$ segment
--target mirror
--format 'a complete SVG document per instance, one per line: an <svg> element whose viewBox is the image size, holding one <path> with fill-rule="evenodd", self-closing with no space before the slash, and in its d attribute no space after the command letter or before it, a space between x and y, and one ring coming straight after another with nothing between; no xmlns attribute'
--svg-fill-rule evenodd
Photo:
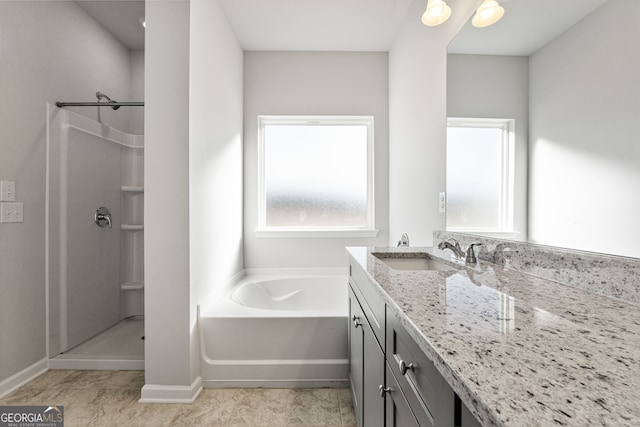
<svg viewBox="0 0 640 427"><path fill-rule="evenodd" d="M640 234L640 134L636 128L640 121L640 27L636 22L640 14L640 2L633 0L504 0L505 15L501 21L484 29L475 28L468 22L450 44L448 51L447 116L452 117L504 118L515 119L515 174L514 225L517 239L539 244L640 258L640 246L635 241ZM477 165L473 173L483 174L482 165Z"/></svg>

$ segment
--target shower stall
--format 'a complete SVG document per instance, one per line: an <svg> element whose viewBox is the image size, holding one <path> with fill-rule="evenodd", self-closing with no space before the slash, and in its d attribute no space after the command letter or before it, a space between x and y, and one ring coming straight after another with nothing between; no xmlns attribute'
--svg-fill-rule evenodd
<svg viewBox="0 0 640 427"><path fill-rule="evenodd" d="M126 133L64 108L70 106L119 108L123 106L142 106L142 103L119 103L98 92L96 103L61 103L47 105L47 251L48 351L51 367L83 369L142 369L144 365L144 346L143 205L144 189L143 180L144 136Z"/></svg>

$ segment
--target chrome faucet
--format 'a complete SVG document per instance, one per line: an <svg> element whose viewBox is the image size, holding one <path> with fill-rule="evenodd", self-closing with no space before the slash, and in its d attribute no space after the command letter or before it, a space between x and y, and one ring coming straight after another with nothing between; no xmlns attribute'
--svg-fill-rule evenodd
<svg viewBox="0 0 640 427"><path fill-rule="evenodd" d="M403 233L400 239L397 244L397 247L409 247L409 237L407 233Z"/></svg>
<svg viewBox="0 0 640 427"><path fill-rule="evenodd" d="M475 242L470 244L466 251L465 258L465 262L468 263L477 263L477 258L475 254L474 247L476 246L480 246L483 244L478 242Z"/></svg>
<svg viewBox="0 0 640 427"><path fill-rule="evenodd" d="M450 241L443 241L438 244L438 249L443 250L444 250L448 249L452 251L457 258L461 258L465 256L465 254L462 250L458 241L452 238L448 240Z"/></svg>
<svg viewBox="0 0 640 427"><path fill-rule="evenodd" d="M447 241L443 241L438 244L438 249L443 250L450 249L458 259L464 259L466 263L476 263L477 259L473 247L481 245L481 243L475 242L470 244L466 251L463 251L458 241L452 238Z"/></svg>

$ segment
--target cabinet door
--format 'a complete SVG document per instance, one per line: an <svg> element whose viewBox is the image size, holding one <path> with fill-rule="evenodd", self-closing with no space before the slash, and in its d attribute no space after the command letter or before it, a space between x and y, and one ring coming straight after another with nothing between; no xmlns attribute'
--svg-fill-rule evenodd
<svg viewBox="0 0 640 427"><path fill-rule="evenodd" d="M385 386L385 361L384 356L372 329L369 323L365 321L362 326L364 340L364 355L363 364L364 368L363 385L363 427L369 427L384 426L384 396L380 396L380 388Z"/></svg>
<svg viewBox="0 0 640 427"><path fill-rule="evenodd" d="M385 427L410 427L419 426L419 425L413 414L405 397L403 394L397 381L389 366L385 364L386 368L387 387L385 395L386 416L385 423Z"/></svg>
<svg viewBox="0 0 640 427"><path fill-rule="evenodd" d="M395 375L400 386L420 425L425 426L452 426L455 422L455 394L453 390L402 325L392 313L387 313L387 336L387 359L391 369Z"/></svg>
<svg viewBox="0 0 640 427"><path fill-rule="evenodd" d="M456 394L456 408L458 412L456 422L456 426L469 427L480 427L481 425L477 419L473 415L466 405L461 401Z"/></svg>
<svg viewBox="0 0 640 427"><path fill-rule="evenodd" d="M350 323L349 332L349 376L352 394L353 405L356 417L357 425L363 427L363 399L362 401L364 368L363 364L364 354L364 333L361 325L367 321L356 298L351 288L349 288L349 319Z"/></svg>

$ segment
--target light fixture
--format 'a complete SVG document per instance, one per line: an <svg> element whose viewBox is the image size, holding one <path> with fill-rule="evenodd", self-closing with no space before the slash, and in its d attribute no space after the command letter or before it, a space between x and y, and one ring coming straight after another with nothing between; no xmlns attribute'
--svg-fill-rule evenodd
<svg viewBox="0 0 640 427"><path fill-rule="evenodd" d="M494 0L484 0L482 4L480 5L472 19L472 25L476 27L485 27L493 24L502 18L504 14L504 8L499 5L498 1Z"/></svg>
<svg viewBox="0 0 640 427"><path fill-rule="evenodd" d="M422 17L422 24L429 26L435 26L439 25L443 23L450 17L451 13L451 8L446 4L444 0L428 0L426 9Z"/></svg>
<svg viewBox="0 0 640 427"><path fill-rule="evenodd" d="M146 28L146 22L144 17L140 17L142 18L139 18L139 21L142 27L145 28Z"/></svg>

